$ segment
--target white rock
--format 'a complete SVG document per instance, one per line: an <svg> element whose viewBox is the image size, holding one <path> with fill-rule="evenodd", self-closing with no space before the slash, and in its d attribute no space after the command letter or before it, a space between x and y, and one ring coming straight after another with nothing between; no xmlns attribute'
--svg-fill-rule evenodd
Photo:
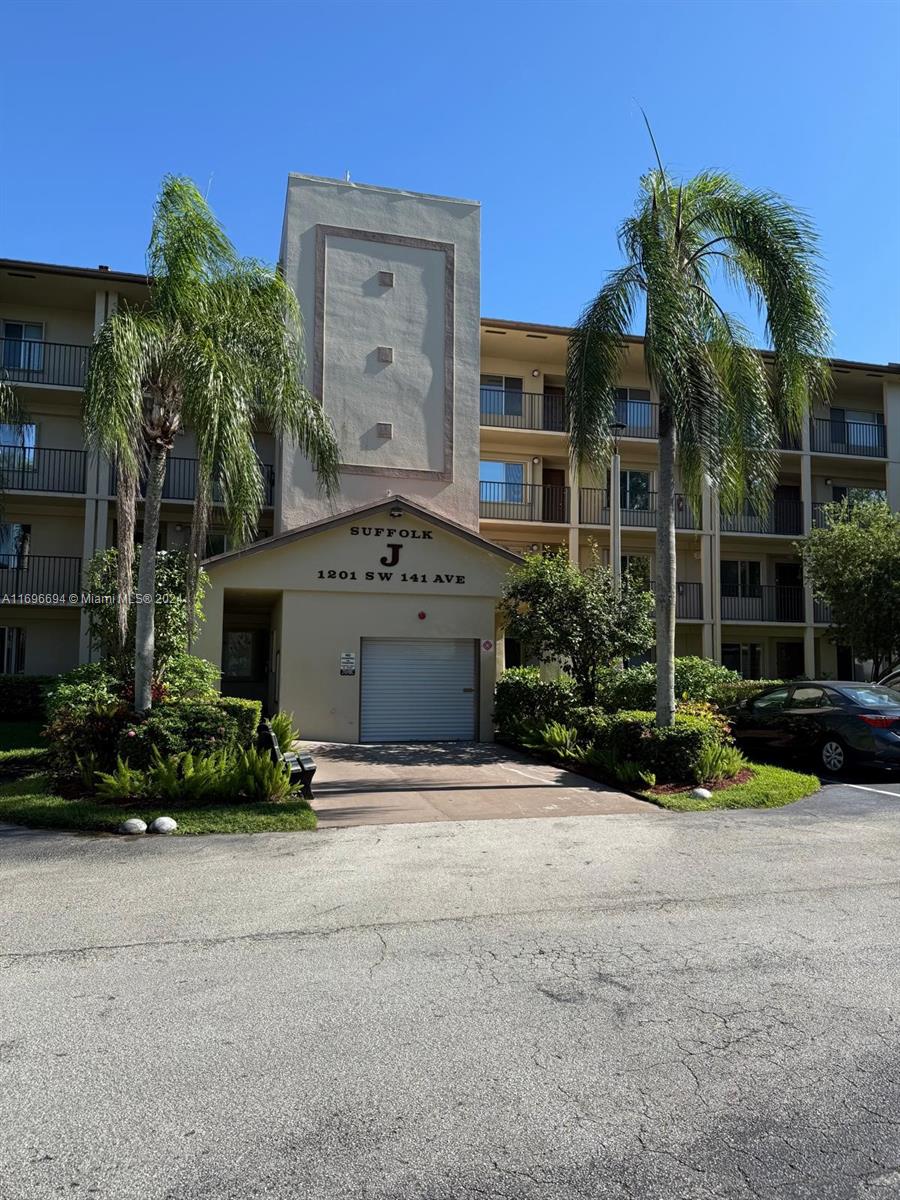
<svg viewBox="0 0 900 1200"><path fill-rule="evenodd" d="M159 834L166 834L174 832L177 828L177 824L175 820L169 817L163 816L155 819L149 827L151 832Z"/></svg>
<svg viewBox="0 0 900 1200"><path fill-rule="evenodd" d="M691 795L693 798L700 799L709 799L712 797L712 793L709 789L702 787L697 787L692 790Z"/></svg>
<svg viewBox="0 0 900 1200"><path fill-rule="evenodd" d="M146 832L147 826L145 822L138 818L131 818L124 821L119 828L119 832L125 834L142 834Z"/></svg>

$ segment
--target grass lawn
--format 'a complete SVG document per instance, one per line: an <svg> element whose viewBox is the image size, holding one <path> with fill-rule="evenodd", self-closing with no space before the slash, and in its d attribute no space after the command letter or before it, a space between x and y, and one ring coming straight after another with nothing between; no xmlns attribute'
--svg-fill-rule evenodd
<svg viewBox="0 0 900 1200"><path fill-rule="evenodd" d="M19 722L0 722L0 777L5 771L11 773L29 766L37 766L46 753L46 747L39 737L43 722L21 721Z"/></svg>
<svg viewBox="0 0 900 1200"><path fill-rule="evenodd" d="M139 801L130 806L106 805L90 800L68 800L51 793L46 775L30 774L21 778L0 784L0 821L29 827L78 831L115 832L121 822L131 816L139 817L149 824L157 816L171 816L178 824L177 834L246 833L315 830L317 823L316 815L306 800L296 799L283 803L261 804L250 803L180 809L171 807L165 808Z"/></svg>
<svg viewBox="0 0 900 1200"><path fill-rule="evenodd" d="M669 810L683 812L745 808L767 808L784 806L819 790L821 784L818 777L770 765L752 764L753 778L745 782L713 791L710 799L696 799L691 796L690 791L655 794L649 791L638 793L644 798Z"/></svg>

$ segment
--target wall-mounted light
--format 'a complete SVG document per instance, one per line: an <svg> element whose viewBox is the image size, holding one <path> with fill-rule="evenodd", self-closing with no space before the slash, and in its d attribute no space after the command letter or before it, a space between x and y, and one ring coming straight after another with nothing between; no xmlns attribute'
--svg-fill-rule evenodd
<svg viewBox="0 0 900 1200"><path fill-rule="evenodd" d="M536 368L533 368L531 374L533 378L538 378L540 375L540 370Z"/></svg>
<svg viewBox="0 0 900 1200"><path fill-rule="evenodd" d="M398 519L402 517L403 511L401 507L395 504L390 510L389 516L393 519Z"/></svg>
<svg viewBox="0 0 900 1200"><path fill-rule="evenodd" d="M532 462L535 466L536 465L540 464L541 460L540 456L535 456L532 458Z"/></svg>

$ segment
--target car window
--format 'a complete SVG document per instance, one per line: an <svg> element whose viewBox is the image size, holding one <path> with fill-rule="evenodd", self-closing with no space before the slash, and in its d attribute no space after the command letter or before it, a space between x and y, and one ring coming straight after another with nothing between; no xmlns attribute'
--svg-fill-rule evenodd
<svg viewBox="0 0 900 1200"><path fill-rule="evenodd" d="M776 689L770 692L766 693L754 700L751 707L753 711L761 713L766 712L776 711L784 707L789 694L789 688L785 687Z"/></svg>
<svg viewBox="0 0 900 1200"><path fill-rule="evenodd" d="M863 707L875 709L900 707L900 693L897 689L875 685L864 686L864 685L843 688L844 694L854 703Z"/></svg>
<svg viewBox="0 0 900 1200"><path fill-rule="evenodd" d="M825 692L821 687L806 686L795 688L791 699L791 708L797 708L820 707L826 704Z"/></svg>

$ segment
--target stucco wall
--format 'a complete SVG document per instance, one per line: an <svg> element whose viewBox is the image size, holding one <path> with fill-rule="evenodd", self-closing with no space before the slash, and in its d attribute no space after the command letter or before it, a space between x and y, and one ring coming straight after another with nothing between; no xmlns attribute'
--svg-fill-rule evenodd
<svg viewBox="0 0 900 1200"><path fill-rule="evenodd" d="M478 525L479 287L480 211L476 203L293 175L289 178L282 243L282 267L298 296L306 325L307 383L317 394L321 385L325 407L335 423L344 463L352 468L341 475L341 494L331 505L320 496L313 471L296 447L284 446L279 467L281 490L277 528L282 531L389 494L405 494L476 530ZM317 371L316 341L317 315L321 342L322 378ZM392 424L393 438L377 437L377 423ZM378 347L390 347L394 361L379 362ZM393 287L378 282L380 271L393 272ZM357 231L351 234L320 233L320 227ZM398 244L390 238L411 239L414 244Z"/></svg>

